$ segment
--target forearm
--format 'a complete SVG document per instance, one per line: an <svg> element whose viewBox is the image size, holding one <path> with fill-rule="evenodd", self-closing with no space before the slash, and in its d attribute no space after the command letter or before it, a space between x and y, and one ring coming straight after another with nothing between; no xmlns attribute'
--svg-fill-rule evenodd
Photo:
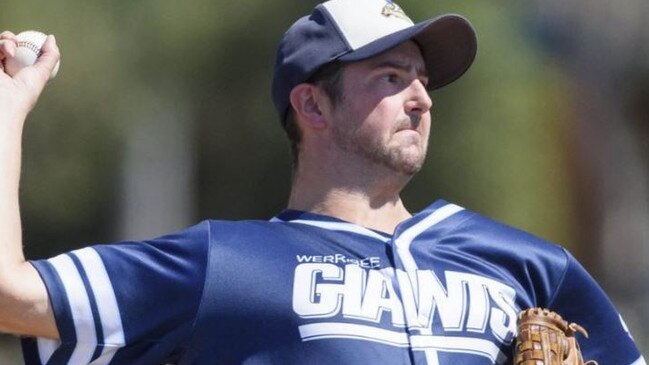
<svg viewBox="0 0 649 365"><path fill-rule="evenodd" d="M0 117L0 254L0 308L4 308L0 314L0 331L21 334L31 334L31 329L23 325L31 322L30 318L38 317L38 315L49 311L49 304L41 298L40 291L44 289L38 279L34 269L29 263L25 262L22 246L22 232L19 205L19 185L21 165L21 142L25 115L5 112ZM48 335L52 337L52 333L39 331L38 335Z"/></svg>
<svg viewBox="0 0 649 365"><path fill-rule="evenodd" d="M25 117L17 112L0 114L0 233L0 271L14 267L24 262L24 256L22 250L22 233L19 206L19 185L21 165L21 147L22 133Z"/></svg>

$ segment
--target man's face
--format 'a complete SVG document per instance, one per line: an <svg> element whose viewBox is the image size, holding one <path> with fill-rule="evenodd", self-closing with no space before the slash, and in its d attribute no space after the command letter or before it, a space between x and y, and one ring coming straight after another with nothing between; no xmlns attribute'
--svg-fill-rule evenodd
<svg viewBox="0 0 649 365"><path fill-rule="evenodd" d="M430 130L430 108L432 104L425 88L428 79L422 56L417 46L410 41L374 58L345 65L343 72L343 98L331 112L333 141L339 148L400 173L411 175L419 171L425 158Z"/></svg>

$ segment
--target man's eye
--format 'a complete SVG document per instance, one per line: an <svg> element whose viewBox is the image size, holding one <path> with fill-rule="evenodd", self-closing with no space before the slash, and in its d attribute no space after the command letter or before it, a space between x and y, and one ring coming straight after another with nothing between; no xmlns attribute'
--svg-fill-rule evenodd
<svg viewBox="0 0 649 365"><path fill-rule="evenodd" d="M383 80L389 83L397 83L399 80L398 75L394 74L387 74L382 77Z"/></svg>

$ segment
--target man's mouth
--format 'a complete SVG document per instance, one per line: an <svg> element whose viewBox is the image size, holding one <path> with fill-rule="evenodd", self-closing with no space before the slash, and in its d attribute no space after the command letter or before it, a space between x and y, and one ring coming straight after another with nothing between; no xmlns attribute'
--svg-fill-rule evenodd
<svg viewBox="0 0 649 365"><path fill-rule="evenodd" d="M398 132L405 130L411 130L417 132L418 132L418 128L421 121L421 117L407 117L400 120L397 124L397 128L395 129L395 133Z"/></svg>

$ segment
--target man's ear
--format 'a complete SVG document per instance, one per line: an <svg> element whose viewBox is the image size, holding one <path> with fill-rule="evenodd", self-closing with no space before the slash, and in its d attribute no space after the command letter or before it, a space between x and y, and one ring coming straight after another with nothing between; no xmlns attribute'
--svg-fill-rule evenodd
<svg viewBox="0 0 649 365"><path fill-rule="evenodd" d="M326 127L327 122L322 112L322 95L316 85L305 83L296 85L291 91L290 96L290 102L295 114L296 120L306 124L305 127L318 129Z"/></svg>

